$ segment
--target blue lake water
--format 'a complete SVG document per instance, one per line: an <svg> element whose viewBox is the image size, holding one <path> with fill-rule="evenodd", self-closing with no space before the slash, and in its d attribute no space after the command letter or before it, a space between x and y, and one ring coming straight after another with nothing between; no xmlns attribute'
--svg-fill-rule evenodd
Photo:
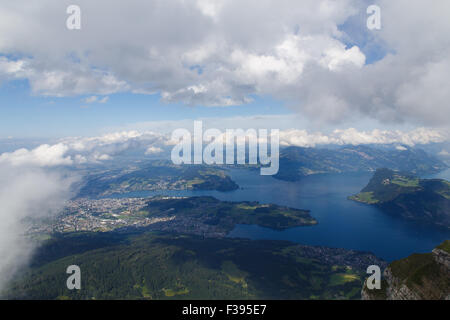
<svg viewBox="0 0 450 320"><path fill-rule="evenodd" d="M232 201L258 201L262 203L273 203L303 209L311 209L311 215L318 220L319 225L308 227L297 227L282 231L278 231L253 225L238 225L230 232L229 237L241 237L253 239L271 239L286 240L309 245L316 245L369 251L388 261L402 258L417 252L427 252L443 241L450 238L450 231L440 229L430 226L407 221L390 216L371 206L347 200L347 196L358 193L367 184L373 173L331 174L309 176L297 182L289 182L277 180L269 176L260 176L258 171L232 169L230 173L232 179L238 183L241 189L230 192L204 191L175 191L135 192L116 196L141 197L157 195L190 196L211 195L221 200ZM439 174L427 176L427 178L444 178L450 181L450 169Z"/></svg>

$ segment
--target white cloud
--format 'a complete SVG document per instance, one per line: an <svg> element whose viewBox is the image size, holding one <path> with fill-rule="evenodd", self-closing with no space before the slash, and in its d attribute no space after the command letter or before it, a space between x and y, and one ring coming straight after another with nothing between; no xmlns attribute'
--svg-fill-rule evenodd
<svg viewBox="0 0 450 320"><path fill-rule="evenodd" d="M94 103L98 103L103 104L107 102L108 102L109 98L108 96L101 98L97 96L90 96L82 100L88 104Z"/></svg>
<svg viewBox="0 0 450 320"><path fill-rule="evenodd" d="M216 0L212 1L208 0L197 0L196 3L197 6L203 14L210 17L214 19L216 19L221 8L224 6L225 2L224 0Z"/></svg>
<svg viewBox="0 0 450 320"><path fill-rule="evenodd" d="M271 95L286 102L288 106L317 122L335 122L362 117L374 118L386 122L408 121L429 125L446 125L450 121L447 102L450 98L450 91L441 89L450 86L450 45L447 40L450 30L449 1L375 1L382 9L382 30L374 32L366 30L365 21L367 3L355 0L332 1L328 0L303 0L300 5L297 0L173 1L126 1L126 23L111 23L124 20L123 2L118 0L78 1L83 13L82 30L72 32L65 28L66 7L71 2L43 0L37 2L4 0L0 6L0 50L5 56L0 58L0 80L27 78L35 94L55 96L82 95L103 96L118 92L160 93L164 101L179 101L195 105L223 106L249 103L254 95ZM353 34L363 34L367 42L381 44L384 50L391 53L378 62L368 65L362 48L354 44ZM347 33L338 28L356 16L359 22Z"/></svg>
<svg viewBox="0 0 450 320"><path fill-rule="evenodd" d="M101 161L110 160L113 156L131 149L145 148L152 152L159 150L159 146L164 146L168 138L166 135L157 134L152 132L124 131L111 133L96 137L71 137L62 139L57 143L53 145L43 144L33 149L22 148L12 152L7 152L0 154L0 165L7 165L15 167L31 166L36 167L59 167L85 163L89 162L93 163Z"/></svg>
<svg viewBox="0 0 450 320"><path fill-rule="evenodd" d="M107 96L104 97L98 100L98 104L99 103L103 104L109 101L109 97Z"/></svg>
<svg viewBox="0 0 450 320"><path fill-rule="evenodd" d="M73 163L69 156L65 156L66 152L70 149L67 145L60 143L59 144L53 145L44 144L32 150L24 149L26 148L19 149L13 152L8 153L4 153L0 155L0 164L6 164L14 166L31 166L46 167L64 165L69 165Z"/></svg>
<svg viewBox="0 0 450 320"><path fill-rule="evenodd" d="M290 146L313 147L319 145L331 144L340 145L345 145L349 144L353 145L368 144L399 144L411 146L422 144L445 142L450 140L450 136L446 130L440 130L420 128L406 132L395 130L394 131L386 130L359 131L353 128L349 128L344 130L336 130L330 134L323 134L319 132L315 133L309 133L305 130L296 130L296 129L280 131L280 145Z"/></svg>
<svg viewBox="0 0 450 320"><path fill-rule="evenodd" d="M365 64L365 56L360 50L357 46L353 46L353 47L349 49L345 49L345 45L340 45L342 46L337 46L326 51L325 52L325 57L321 58L321 63L325 64L329 70L333 71L337 71L345 67L345 65L352 64L360 68Z"/></svg>
<svg viewBox="0 0 450 320"><path fill-rule="evenodd" d="M24 62L25 61L18 61L8 60L8 59L4 57L0 57L0 74L9 75L14 75L18 74L23 70Z"/></svg>
<svg viewBox="0 0 450 320"><path fill-rule="evenodd" d="M86 98L85 97L84 102L90 104L88 103L93 103L97 101L98 97L96 96L91 96Z"/></svg>
<svg viewBox="0 0 450 320"><path fill-rule="evenodd" d="M450 154L447 150L443 150L439 152L439 155L446 157L449 157L450 155Z"/></svg>
<svg viewBox="0 0 450 320"><path fill-rule="evenodd" d="M52 145L44 144L30 150L22 148L13 152L6 152L0 155L0 165L7 165L15 167L29 166L42 167L56 167L87 163L88 162L94 163L113 159L117 155L132 150L142 149L147 155L159 154L171 148L176 142L170 140L170 132L163 134L157 134L152 131L142 131L131 130L111 133L95 137L71 137L62 139L56 144ZM338 129L330 133L315 132L299 129L290 129L280 130L280 145L285 146L291 146L312 147L331 144L337 145L384 144L397 144L400 149L402 145L410 146L424 144L446 142L450 141L450 135L448 130L443 130L424 128L419 128L408 131L375 129L371 131L361 131L354 128ZM214 127L218 124L235 124L227 128L232 129L240 128L245 129L251 128L247 126L238 127L239 124L249 124L252 120L245 117L241 119L236 118L226 119L212 119L204 121L203 130L210 128L218 128L224 132L226 127ZM192 131L192 120L165 122L159 124L167 128L185 128ZM255 129L268 127L256 125ZM156 122L148 125L155 126L159 123ZM263 124L267 124L263 116Z"/></svg>
<svg viewBox="0 0 450 320"><path fill-rule="evenodd" d="M65 201L71 197L71 187L75 179L59 172L52 172L33 166L11 166L0 162L0 257L0 291L22 266L28 262L37 243L32 241L24 235L28 226L24 219L28 217L36 218L50 216L57 213L63 206Z"/></svg>
<svg viewBox="0 0 450 320"><path fill-rule="evenodd" d="M149 155L152 154L158 154L163 152L163 149L159 147L150 146L146 151L145 154Z"/></svg>

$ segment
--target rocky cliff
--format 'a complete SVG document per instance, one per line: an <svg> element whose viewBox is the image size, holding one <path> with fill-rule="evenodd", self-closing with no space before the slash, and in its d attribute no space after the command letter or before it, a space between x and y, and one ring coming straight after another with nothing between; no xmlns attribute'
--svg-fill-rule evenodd
<svg viewBox="0 0 450 320"><path fill-rule="evenodd" d="M450 301L450 242L448 239L430 253L420 254L414 254L404 259L392 262L384 271L381 289L368 290L365 282L361 295L363 300L437 300L445 299Z"/></svg>

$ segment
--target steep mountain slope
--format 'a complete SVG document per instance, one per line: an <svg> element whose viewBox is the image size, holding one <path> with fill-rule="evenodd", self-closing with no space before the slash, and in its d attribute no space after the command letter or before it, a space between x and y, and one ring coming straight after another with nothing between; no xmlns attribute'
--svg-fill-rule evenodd
<svg viewBox="0 0 450 320"><path fill-rule="evenodd" d="M385 270L383 276L382 286L380 290L369 290L365 284L362 290L362 298L366 300L377 300L381 299L394 300L429 300L450 299L450 241L448 240L439 246L433 249L432 253L418 254L414 254L404 259L392 262Z"/></svg>
<svg viewBox="0 0 450 320"><path fill-rule="evenodd" d="M386 167L391 169L410 172L418 174L437 172L447 167L443 162L429 155L421 149L408 148L401 150L390 148L383 149L360 145L362 146L347 146L336 149L326 149L312 148L290 147L281 150L280 155L280 168L278 173L275 177L282 180L294 181L311 174L368 171L374 171L378 168Z"/></svg>
<svg viewBox="0 0 450 320"><path fill-rule="evenodd" d="M149 161L141 163L135 163L125 168L107 168L97 173L88 175L87 179L81 187L78 196L81 197L97 197L106 196L117 193L125 193L139 191L149 191L165 189L168 190L215 190L224 192L238 189L239 187L227 174L224 170L214 167L203 165L175 165L169 161L159 160L161 161Z"/></svg>
<svg viewBox="0 0 450 320"><path fill-rule="evenodd" d="M409 174L396 172L388 169L378 169L368 184L359 194L349 197L349 199L377 206L384 211L393 215L412 220L423 222L430 223L450 229L450 184L448 181L439 179L421 179Z"/></svg>
<svg viewBox="0 0 450 320"><path fill-rule="evenodd" d="M306 246L283 241L258 241L242 239L217 239L183 235L147 233L138 235L86 233L60 235L46 243L35 257L32 269L10 286L4 297L14 299L322 299L359 299L367 264L386 264L371 254L349 250ZM66 286L66 267L74 264L81 268L81 290L68 290Z"/></svg>

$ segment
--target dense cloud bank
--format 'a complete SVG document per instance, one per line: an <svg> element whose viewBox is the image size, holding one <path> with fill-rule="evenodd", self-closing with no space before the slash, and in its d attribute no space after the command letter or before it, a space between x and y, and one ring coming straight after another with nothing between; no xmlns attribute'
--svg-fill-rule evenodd
<svg viewBox="0 0 450 320"><path fill-rule="evenodd" d="M71 32L65 28L66 8L73 2L45 0L35 1L2 1L0 8L0 61L0 80L28 79L34 93L47 96L102 95L120 92L159 93L164 101L179 101L191 105L223 106L248 103L254 95L271 95L286 102L291 108L317 122L339 122L345 119L364 117L389 122L409 121L426 125L447 125L449 121L448 103L450 99L449 80L450 64L449 20L450 2L443 0L430 1L382 0L375 1L285 0L151 1L129 0L125 5L119 0L77 1L82 11L82 29ZM366 7L374 3L381 7L382 30L371 31L366 28ZM380 59L371 58L376 50Z"/></svg>
<svg viewBox="0 0 450 320"><path fill-rule="evenodd" d="M113 159L113 157L128 151L143 149L147 155L157 155L165 151L170 151L178 141L172 141L170 133L162 134L149 131L122 131L95 137L73 137L62 139L56 144L44 144L32 149L21 148L12 152L6 152L0 155L0 166L5 165L14 167L31 166L45 167L66 166L88 163L97 163ZM322 145L349 145L372 144L392 144L412 146L424 144L448 142L450 138L448 130L443 130L420 128L409 131L385 130L359 131L353 128L342 130L336 130L328 134L297 129L280 130L280 146L316 147Z"/></svg>
<svg viewBox="0 0 450 320"><path fill-rule="evenodd" d="M71 197L71 186L77 180L59 171L50 171L34 166L13 166L2 163L0 167L0 269L0 290L29 259L36 245L32 240L25 236L27 225L26 218L36 218L50 216L57 213L63 206L65 201Z"/></svg>

